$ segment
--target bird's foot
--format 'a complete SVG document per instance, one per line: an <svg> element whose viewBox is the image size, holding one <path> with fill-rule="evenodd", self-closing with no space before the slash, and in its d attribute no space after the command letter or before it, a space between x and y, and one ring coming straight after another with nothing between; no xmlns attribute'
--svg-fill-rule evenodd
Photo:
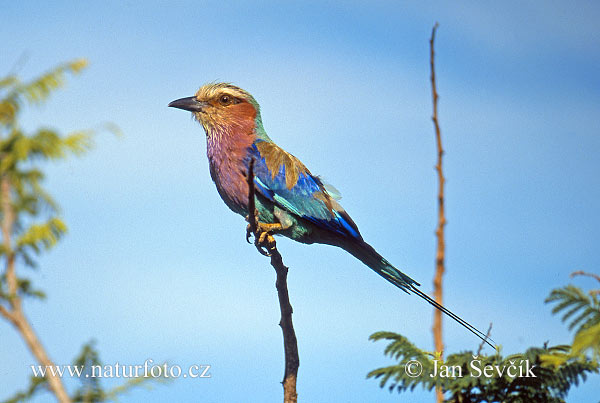
<svg viewBox="0 0 600 403"><path fill-rule="evenodd" d="M271 251L275 246L276 242L272 234L283 229L282 225L278 223L265 223L258 221L257 214L255 214L255 232L253 232L252 224L248 224L246 230L246 241L250 244L250 237L254 235L254 244L258 251L265 256L271 256ZM247 222L250 217L246 217Z"/></svg>
<svg viewBox="0 0 600 403"><path fill-rule="evenodd" d="M275 246L276 243L274 237L268 232L258 232L259 236L255 240L254 244L257 249L261 254L265 256L270 257L272 253L271 252Z"/></svg>

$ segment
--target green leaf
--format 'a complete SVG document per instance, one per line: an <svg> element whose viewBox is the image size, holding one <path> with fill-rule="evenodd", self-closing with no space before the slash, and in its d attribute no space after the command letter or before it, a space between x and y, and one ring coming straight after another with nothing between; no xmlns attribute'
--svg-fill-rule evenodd
<svg viewBox="0 0 600 403"><path fill-rule="evenodd" d="M594 353L597 360L600 354L600 323L597 324L592 326L577 333L575 337L572 345L572 349L573 355L582 355L586 350L591 349Z"/></svg>
<svg viewBox="0 0 600 403"><path fill-rule="evenodd" d="M587 295L581 288L569 285L565 287L553 290L545 301L547 303L557 303L552 310L553 314L563 313L562 317L562 321L568 324L570 330L574 329L578 332L592 325L600 322L600 304L595 294L591 293Z"/></svg>
<svg viewBox="0 0 600 403"><path fill-rule="evenodd" d="M66 224L55 216L43 224L33 224L17 239L16 246L18 251L27 247L31 248L37 253L41 252L42 247L47 250L53 247L67 230Z"/></svg>
<svg viewBox="0 0 600 403"><path fill-rule="evenodd" d="M86 59L78 59L76 60L62 64L37 78L27 83L21 83L17 77L11 75L0 80L0 89L6 89L6 94L0 101L0 125L11 126L15 125L16 119L21 107L22 103L26 101L31 104L38 104L46 100L53 91L64 85L66 73L77 74L88 65Z"/></svg>
<svg viewBox="0 0 600 403"><path fill-rule="evenodd" d="M88 64L85 59L78 59L59 66L44 74L38 78L17 88L18 93L23 94L31 103L39 103L45 100L50 95L52 91L59 88L64 85L65 77L64 77L66 73L76 74L82 71Z"/></svg>
<svg viewBox="0 0 600 403"><path fill-rule="evenodd" d="M0 88L9 87L13 86L18 83L18 81L17 77L13 75L10 75L1 79L0 80Z"/></svg>

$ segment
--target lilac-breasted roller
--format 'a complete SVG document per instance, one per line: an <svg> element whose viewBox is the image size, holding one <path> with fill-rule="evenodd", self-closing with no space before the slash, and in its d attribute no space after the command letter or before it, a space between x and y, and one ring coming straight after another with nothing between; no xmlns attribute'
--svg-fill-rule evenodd
<svg viewBox="0 0 600 403"><path fill-rule="evenodd" d="M338 202L335 193L317 176L313 175L299 159L276 145L264 131L258 102L245 90L226 83L213 83L202 86L194 96L175 100L168 105L192 112L193 116L203 127L206 133L210 173L219 194L229 208L242 216L248 216L248 200L249 190L247 180L250 161L254 160L255 201L259 231L265 234L278 234L306 244L318 243L333 245L344 249L391 283L407 293L414 293L446 314L483 340L488 341L483 333L441 305L417 288L420 284L396 268L364 241L356 224Z"/></svg>

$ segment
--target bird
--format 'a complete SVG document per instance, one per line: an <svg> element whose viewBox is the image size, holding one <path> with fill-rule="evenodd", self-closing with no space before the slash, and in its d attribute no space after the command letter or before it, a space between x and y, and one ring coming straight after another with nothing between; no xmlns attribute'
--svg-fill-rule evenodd
<svg viewBox="0 0 600 403"><path fill-rule="evenodd" d="M420 290L419 283L395 267L364 240L356 224L340 204L337 190L309 170L299 159L274 143L264 129L259 104L250 93L230 83L213 82L201 86L195 95L174 100L167 106L191 112L194 119L202 125L206 135L209 172L220 196L231 211L248 218L249 189L248 178L250 166L253 167L256 216L256 224L262 243L268 243L273 235L280 235L305 244L325 244L339 247L352 255L396 287L409 294L414 293L451 318L492 347L489 337Z"/></svg>

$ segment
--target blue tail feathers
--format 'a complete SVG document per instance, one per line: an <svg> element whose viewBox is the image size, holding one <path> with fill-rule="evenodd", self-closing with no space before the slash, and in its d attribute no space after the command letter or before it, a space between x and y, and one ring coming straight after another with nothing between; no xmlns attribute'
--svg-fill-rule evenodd
<svg viewBox="0 0 600 403"><path fill-rule="evenodd" d="M434 307L444 313L490 346L495 349L494 345L489 342L493 340L487 335L473 326L417 288L420 284L416 281L396 268L384 258L372 247L364 241L358 241L351 244L343 245L344 249L360 260L366 265L388 281L407 293L413 293L426 301Z"/></svg>

